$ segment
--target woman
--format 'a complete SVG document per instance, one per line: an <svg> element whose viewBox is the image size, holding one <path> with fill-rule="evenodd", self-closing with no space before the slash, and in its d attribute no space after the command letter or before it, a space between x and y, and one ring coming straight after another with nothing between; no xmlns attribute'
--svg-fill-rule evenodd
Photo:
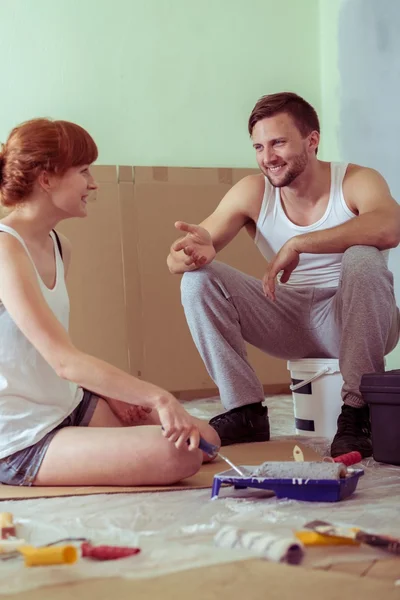
<svg viewBox="0 0 400 600"><path fill-rule="evenodd" d="M87 216L87 196L98 187L90 172L90 165L97 159L97 147L88 133L78 125L69 122L34 119L14 128L0 153L0 202L10 210L0 224L0 483L19 485L156 485L169 484L196 473L204 458L198 447L200 435L219 446L218 434L206 423L191 417L171 394L156 386L138 379L76 348L68 335L69 303L64 277L68 269L71 249L68 240L54 230L56 224L67 218Z"/></svg>

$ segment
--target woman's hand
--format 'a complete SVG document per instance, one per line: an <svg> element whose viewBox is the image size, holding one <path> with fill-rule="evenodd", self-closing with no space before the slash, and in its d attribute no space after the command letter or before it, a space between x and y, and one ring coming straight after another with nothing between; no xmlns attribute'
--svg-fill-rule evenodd
<svg viewBox="0 0 400 600"><path fill-rule="evenodd" d="M189 441L188 449L191 450L198 448L200 440L200 434L194 420L178 401L178 400L171 395L167 395L158 399L155 406L159 416L163 431L163 435L179 449L185 447Z"/></svg>

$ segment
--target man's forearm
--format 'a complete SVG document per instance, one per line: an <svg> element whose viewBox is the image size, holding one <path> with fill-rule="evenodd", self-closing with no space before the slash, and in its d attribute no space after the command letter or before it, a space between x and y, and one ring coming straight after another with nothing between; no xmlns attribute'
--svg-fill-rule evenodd
<svg viewBox="0 0 400 600"><path fill-rule="evenodd" d="M392 214L386 213L371 212L360 215L341 225L327 229L299 235L292 238L289 242L294 249L300 253L322 254L337 253L342 253L350 247L356 245L361 245L374 246L380 250L384 250L396 247L400 242L400 220L397 212Z"/></svg>

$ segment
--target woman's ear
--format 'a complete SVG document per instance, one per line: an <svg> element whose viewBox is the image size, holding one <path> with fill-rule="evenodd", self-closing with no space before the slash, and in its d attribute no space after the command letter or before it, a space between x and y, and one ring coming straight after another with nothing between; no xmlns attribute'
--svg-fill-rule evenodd
<svg viewBox="0 0 400 600"><path fill-rule="evenodd" d="M51 190L52 186L52 181L53 177L47 172L48 171L42 170L38 177L37 182L44 191L48 193Z"/></svg>

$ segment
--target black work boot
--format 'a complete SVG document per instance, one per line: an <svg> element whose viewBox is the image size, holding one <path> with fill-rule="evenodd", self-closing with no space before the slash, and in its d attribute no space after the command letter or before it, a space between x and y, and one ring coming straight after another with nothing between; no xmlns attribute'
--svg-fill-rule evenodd
<svg viewBox="0 0 400 600"><path fill-rule="evenodd" d="M268 409L260 403L255 403L233 409L227 412L212 418L209 423L217 432L221 440L221 445L226 446L232 444L254 442L269 441L270 435L270 431L268 415Z"/></svg>
<svg viewBox="0 0 400 600"><path fill-rule="evenodd" d="M336 457L352 451L359 451L363 458L368 457L372 455L371 429L369 414L369 409L367 405L359 408L351 407L353 406L343 405L342 410L337 422L338 427L337 432L333 440L331 447L331 456Z"/></svg>

